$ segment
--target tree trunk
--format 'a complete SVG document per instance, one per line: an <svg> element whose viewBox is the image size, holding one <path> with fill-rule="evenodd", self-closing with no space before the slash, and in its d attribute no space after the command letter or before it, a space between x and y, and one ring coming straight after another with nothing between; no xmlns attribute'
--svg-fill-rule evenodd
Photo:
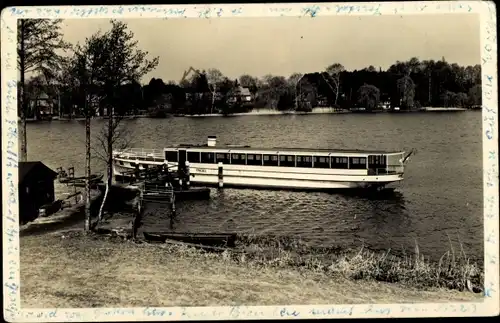
<svg viewBox="0 0 500 323"><path fill-rule="evenodd" d="M102 221L102 215L104 207L107 197L109 191L112 185L113 171L113 125L113 107L108 107L108 122L107 145L107 176L106 189L100 209L98 215L98 222Z"/></svg>
<svg viewBox="0 0 500 323"><path fill-rule="evenodd" d="M432 106L431 88L431 73L430 71L428 75L429 81L429 105Z"/></svg>
<svg viewBox="0 0 500 323"><path fill-rule="evenodd" d="M337 105L337 104L339 93L340 84L340 80L338 78L336 86L335 101L335 105Z"/></svg>
<svg viewBox="0 0 500 323"><path fill-rule="evenodd" d="M91 129L90 127L91 123L90 114L88 110L85 117L86 139L86 158L85 177L86 175L85 184L86 199L85 204L85 231L88 232L90 231L91 221L91 202L90 191L91 193L90 184L91 168L90 164L91 154Z"/></svg>
<svg viewBox="0 0 500 323"><path fill-rule="evenodd" d="M20 143L20 152L19 161L23 162L27 160L27 146L26 123L26 112L25 75L25 40L24 38L25 34L24 19L21 19L20 24L20 32L21 36L20 45L20 84L21 82L20 91L20 95L18 98L19 102L20 126L19 132L21 142Z"/></svg>
<svg viewBox="0 0 500 323"><path fill-rule="evenodd" d="M107 165L107 184L110 188L112 184L113 172L113 139L114 131L113 127L114 127L113 121L114 123L113 116L113 107L108 108L108 117L109 115L108 124L107 149L108 156Z"/></svg>
<svg viewBox="0 0 500 323"><path fill-rule="evenodd" d="M216 92L214 89L214 92L212 94L212 101L210 114L213 114L213 109L215 102L215 96Z"/></svg>
<svg viewBox="0 0 500 323"><path fill-rule="evenodd" d="M101 204L98 215L98 222L101 222L102 218L102 215L104 207L108 194L110 188L110 184L109 186L107 182L106 184L106 188L105 193L103 198L103 202Z"/></svg>

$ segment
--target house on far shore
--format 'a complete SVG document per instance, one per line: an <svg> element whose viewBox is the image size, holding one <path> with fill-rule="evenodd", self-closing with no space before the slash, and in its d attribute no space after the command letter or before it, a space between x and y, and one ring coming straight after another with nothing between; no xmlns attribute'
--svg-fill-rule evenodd
<svg viewBox="0 0 500 323"><path fill-rule="evenodd" d="M228 103L234 103L238 102L245 103L252 103L253 101L253 96L251 93L249 88L239 86L232 90L228 97Z"/></svg>
<svg viewBox="0 0 500 323"><path fill-rule="evenodd" d="M39 161L34 161L30 162L19 162L19 186L19 220L21 224L31 221L38 217L39 211L42 206L48 204L53 203L55 199L54 181L57 177L57 173Z"/></svg>
<svg viewBox="0 0 500 323"><path fill-rule="evenodd" d="M46 92L43 92L36 97L29 100L29 108L28 115L32 116L37 119L44 119L51 118L54 113L54 108L57 104L57 101L50 97Z"/></svg>

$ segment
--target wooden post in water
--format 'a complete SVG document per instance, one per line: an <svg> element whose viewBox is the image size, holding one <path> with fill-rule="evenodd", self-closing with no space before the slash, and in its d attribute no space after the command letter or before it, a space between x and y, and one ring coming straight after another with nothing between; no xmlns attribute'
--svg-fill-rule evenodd
<svg viewBox="0 0 500 323"><path fill-rule="evenodd" d="M223 164L224 163L220 162L218 164L218 184L219 188L223 188Z"/></svg>
<svg viewBox="0 0 500 323"><path fill-rule="evenodd" d="M76 187L74 180L75 176L74 171L74 167L70 167L69 169L68 167L68 176L70 180L68 183L72 182L73 183L75 198L75 204L79 203L78 202L78 195L75 193L77 192Z"/></svg>
<svg viewBox="0 0 500 323"><path fill-rule="evenodd" d="M171 204L170 202L171 209L170 218L170 222L171 230L173 230L173 224L176 213L175 202L175 194L172 189Z"/></svg>
<svg viewBox="0 0 500 323"><path fill-rule="evenodd" d="M186 176L185 183L185 189L188 189L190 185L190 168L189 161L186 161L185 164L185 178Z"/></svg>

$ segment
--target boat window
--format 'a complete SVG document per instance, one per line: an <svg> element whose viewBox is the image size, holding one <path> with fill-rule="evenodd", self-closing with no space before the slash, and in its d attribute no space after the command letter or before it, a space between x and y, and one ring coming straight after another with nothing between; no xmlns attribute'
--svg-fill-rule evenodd
<svg viewBox="0 0 500 323"><path fill-rule="evenodd" d="M274 155L266 154L264 155L263 156L263 165L266 166L278 166L278 155Z"/></svg>
<svg viewBox="0 0 500 323"><path fill-rule="evenodd" d="M166 151L165 154L165 159L169 162L178 162L178 155L177 151Z"/></svg>
<svg viewBox="0 0 500 323"><path fill-rule="evenodd" d="M386 156L384 155L372 155L368 156L368 164L370 168L385 168L386 164Z"/></svg>
<svg viewBox="0 0 500 323"><path fill-rule="evenodd" d="M329 157L327 156L314 156L313 159L314 162L313 165L314 168L330 168Z"/></svg>
<svg viewBox="0 0 500 323"><path fill-rule="evenodd" d="M124 165L123 161L119 161L120 166L121 165Z"/></svg>
<svg viewBox="0 0 500 323"><path fill-rule="evenodd" d="M201 152L201 162L204 163L215 163L215 154L212 152Z"/></svg>
<svg viewBox="0 0 500 323"><path fill-rule="evenodd" d="M187 153L188 161L191 163L199 163L200 161L200 152L189 152Z"/></svg>
<svg viewBox="0 0 500 323"><path fill-rule="evenodd" d="M297 167L308 167L306 168L312 167L312 156L297 156Z"/></svg>
<svg viewBox="0 0 500 323"><path fill-rule="evenodd" d="M364 157L350 157L349 164L349 168L352 169L366 169L366 158Z"/></svg>
<svg viewBox="0 0 500 323"><path fill-rule="evenodd" d="M222 162L224 164L230 164L230 154L228 153L217 153L216 156L216 161L217 163Z"/></svg>
<svg viewBox="0 0 500 323"><path fill-rule="evenodd" d="M348 167L348 158L346 157L333 157L332 155L331 160L331 168L336 169L347 169Z"/></svg>
<svg viewBox="0 0 500 323"><path fill-rule="evenodd" d="M262 155L258 154L247 154L247 165L262 165Z"/></svg>
<svg viewBox="0 0 500 323"><path fill-rule="evenodd" d="M231 154L231 164L244 165L246 164L246 158L245 154Z"/></svg>
<svg viewBox="0 0 500 323"><path fill-rule="evenodd" d="M291 155L280 155L280 161L279 165L285 167L294 167L295 165L295 156Z"/></svg>

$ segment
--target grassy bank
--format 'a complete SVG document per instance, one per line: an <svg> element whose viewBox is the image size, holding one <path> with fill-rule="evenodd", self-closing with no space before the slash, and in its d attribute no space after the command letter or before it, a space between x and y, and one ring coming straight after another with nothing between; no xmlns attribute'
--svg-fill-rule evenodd
<svg viewBox="0 0 500 323"><path fill-rule="evenodd" d="M432 287L454 289L462 291L480 292L484 282L483 271L479 265L469 260L462 248L457 254L450 244L450 250L442 256L438 262L433 262L420 253L417 242L413 252L396 255L389 250L385 252L375 252L362 248L357 250L341 248L322 248L308 245L299 240L286 238L274 238L254 236L240 238L241 242L248 246L245 255L250 261L263 264L270 263L278 261L281 265L291 267L304 267L311 270L322 272L329 276L340 277L357 280L372 280L403 284L407 286L422 288Z"/></svg>
<svg viewBox="0 0 500 323"><path fill-rule="evenodd" d="M109 238L84 235L79 231L21 237L21 289L22 307L96 307L161 306L257 305L359 303L373 302L380 303L437 302L479 300L481 295L463 291L413 285L419 279L417 275L431 271L424 269L409 273L397 284L377 281L374 271L384 263L363 251L353 258L339 255L335 266L323 264L319 261L301 259L305 265L297 266L293 262L298 259L288 251L286 246L276 249L269 243L253 244L245 244L245 254L241 249L231 252L211 253L177 245L124 242ZM400 263L401 268L410 268L414 265Z"/></svg>

